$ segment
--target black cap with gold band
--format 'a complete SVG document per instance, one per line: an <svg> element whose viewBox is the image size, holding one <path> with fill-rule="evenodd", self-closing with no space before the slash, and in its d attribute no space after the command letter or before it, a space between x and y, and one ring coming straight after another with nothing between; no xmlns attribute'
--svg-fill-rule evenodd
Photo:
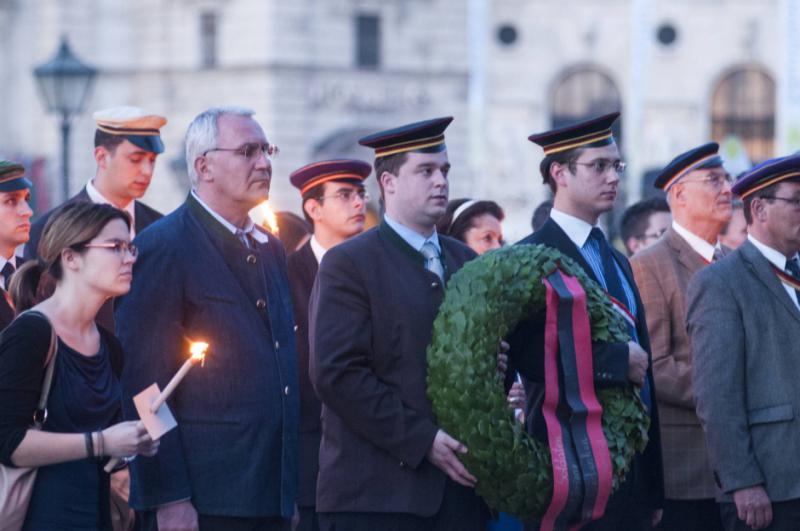
<svg viewBox="0 0 800 531"><path fill-rule="evenodd" d="M536 134L530 135L528 139L542 147L546 156L581 147L600 147L614 142L611 126L620 115L618 111L569 126Z"/></svg>
<svg viewBox="0 0 800 531"><path fill-rule="evenodd" d="M0 192L12 192L32 188L32 183L28 179L24 177L25 170L22 164L6 160L0 160Z"/></svg>
<svg viewBox="0 0 800 531"><path fill-rule="evenodd" d="M407 152L423 152L434 153L446 150L444 131L452 121L454 117L442 117L418 122L379 132L361 138L358 143L374 149L376 158Z"/></svg>
<svg viewBox="0 0 800 531"><path fill-rule="evenodd" d="M127 106L120 106L95 112L92 117L96 122L98 131L117 136L122 136L135 145L147 151L157 154L164 152L164 145L160 135L160 130L167 122L166 118L158 115L149 114L137 107Z"/></svg>

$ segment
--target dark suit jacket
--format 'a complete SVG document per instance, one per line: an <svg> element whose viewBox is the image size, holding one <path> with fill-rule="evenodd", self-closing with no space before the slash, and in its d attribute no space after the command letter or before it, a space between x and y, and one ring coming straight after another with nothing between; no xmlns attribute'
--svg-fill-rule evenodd
<svg viewBox="0 0 800 531"><path fill-rule="evenodd" d="M800 312L772 269L770 263L750 241L745 241L735 252L698 272L689 283L687 324L694 351L693 376L698 415L706 431L711 464L725 501L731 501L733 491L762 484L772 502L800 499L800 458L797 451L800 446L800 387L796 384L800 366L797 347L800 342Z"/></svg>
<svg viewBox="0 0 800 531"><path fill-rule="evenodd" d="M311 379L323 403L322 416L323 434L321 443L317 497L317 512L356 512L409 513L425 517L434 515L441 505L446 475L424 458L438 430L427 394L427 363L426 350L432 335L432 325L443 297L444 290L438 277L424 268L424 258L404 241L385 223L330 249L323 259L312 295L310 312ZM448 276L476 254L459 242L439 235Z"/></svg>
<svg viewBox="0 0 800 531"><path fill-rule="evenodd" d="M61 205L52 209L39 217L31 224L30 238L24 249L23 255L26 260L38 257L38 246L44 227L54 212L66 205L81 201L92 201L84 187L80 192ZM139 234L145 228L162 217L161 213L138 201L134 202L135 221L135 233ZM115 329L113 300L109 300L101 307L96 319L97 323L113 333Z"/></svg>
<svg viewBox="0 0 800 531"><path fill-rule="evenodd" d="M298 372L300 391L300 406L298 462L299 479L298 490L298 505L307 507L315 505L317 475L319 466L319 449L321 437L321 403L312 386L309 374L309 332L308 323L309 301L318 269L318 264L310 243L308 242L288 257L288 276L291 290L296 328L296 338L298 361Z"/></svg>
<svg viewBox="0 0 800 531"><path fill-rule="evenodd" d="M544 321L538 317L521 322L509 338L510 349L509 356L512 364L523 376L528 394L538 401L527 405L529 431L540 440L546 440L546 432L541 414L541 403L543 383ZM659 422L657 403L652 399L651 424L648 432L649 442L643 454L636 454L628 479L634 481L634 501L651 509L662 508L664 496L663 474ZM593 353L596 387L602 387L630 385L627 380L628 354L627 344L604 344L594 343ZM597 280L593 271L576 246L556 222L549 219L539 230L522 240L518 244L543 244L557 249L580 265L591 279ZM637 310L637 332L640 346L646 351L651 352L643 303L640 298L627 258L614 249L616 260L620 264L635 294ZM647 376L653 398L655 392L652 371L648 368Z"/></svg>
<svg viewBox="0 0 800 531"><path fill-rule="evenodd" d="M666 496L670 499L693 499L714 498L716 490L709 462L705 435L696 413L692 389L692 346L686 327L686 290L692 275L709 264L676 232L670 227L660 240L632 257L631 263L637 285L646 308L648 330L650 334L654 376L658 391L657 396L662 437Z"/></svg>
<svg viewBox="0 0 800 531"><path fill-rule="evenodd" d="M131 469L131 505L138 509L149 509L189 497L200 514L240 517L292 516L295 502L298 399L295 344L291 304L282 245L275 237L251 251L190 196L182 206L138 235L135 241L140 250L131 291L117 303L118 334L127 355L123 379L123 407L127 418L137 418L131 397L156 381L162 389L188 356L188 340L205 340L211 345L203 367L196 367L183 381L168 403L179 425L162 438L159 453L153 458L138 458Z"/></svg>

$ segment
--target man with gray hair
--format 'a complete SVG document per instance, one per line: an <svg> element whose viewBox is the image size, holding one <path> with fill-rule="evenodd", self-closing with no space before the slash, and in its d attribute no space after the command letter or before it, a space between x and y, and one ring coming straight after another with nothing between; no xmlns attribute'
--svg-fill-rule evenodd
<svg viewBox="0 0 800 531"><path fill-rule="evenodd" d="M123 378L124 405L127 418L137 418L131 398L156 381L162 389L188 356L188 342L201 340L211 344L204 365L186 378L168 402L179 426L161 439L161 452L154 458L138 459L132 466L131 505L142 513L145 529L262 530L288 530L295 509L298 406L296 358L291 299L282 244L251 221L247 212L268 197L275 146L271 145L250 110L238 108L212 108L198 115L186 133L186 158L193 189L182 206L135 238L141 256L135 265L132 291L117 304L118 334L127 355Z"/></svg>

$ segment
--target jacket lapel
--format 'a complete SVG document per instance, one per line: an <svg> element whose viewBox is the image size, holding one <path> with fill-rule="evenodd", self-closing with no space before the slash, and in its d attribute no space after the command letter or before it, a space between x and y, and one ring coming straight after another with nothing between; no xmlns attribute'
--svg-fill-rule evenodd
<svg viewBox="0 0 800 531"><path fill-rule="evenodd" d="M674 250L678 261L691 275L703 267L708 265L704 258L691 247L688 242L670 227L665 234L666 242L669 247Z"/></svg>
<svg viewBox="0 0 800 531"><path fill-rule="evenodd" d="M755 277L772 293L776 300L783 304L789 312L796 320L800 322L800 311L788 295L778 277L772 269L771 264L749 240L745 240L739 250L743 259Z"/></svg>
<svg viewBox="0 0 800 531"><path fill-rule="evenodd" d="M555 248L579 264L587 275L596 282L600 283L591 267L585 259L576 245L556 222L551 218L535 234L537 240L547 245Z"/></svg>

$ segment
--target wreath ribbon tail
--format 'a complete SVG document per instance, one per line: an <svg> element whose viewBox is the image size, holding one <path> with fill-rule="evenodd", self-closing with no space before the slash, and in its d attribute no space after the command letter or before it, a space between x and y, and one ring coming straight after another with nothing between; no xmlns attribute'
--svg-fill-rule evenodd
<svg viewBox="0 0 800 531"><path fill-rule="evenodd" d="M602 410L594 390L591 337L586 295L578 280L557 270L542 280L546 288L545 354L545 400L543 406L543 414L547 428L554 482L552 499L541 521L541 530L578 529L588 522L603 516L612 486L612 470L609 450L602 428Z"/></svg>

